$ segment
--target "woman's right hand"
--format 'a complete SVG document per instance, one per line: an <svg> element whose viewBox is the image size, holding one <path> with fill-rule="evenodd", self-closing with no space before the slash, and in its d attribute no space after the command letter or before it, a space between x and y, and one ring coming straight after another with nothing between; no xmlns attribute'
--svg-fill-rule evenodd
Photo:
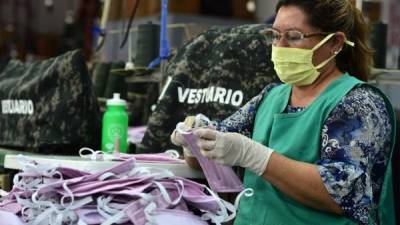
<svg viewBox="0 0 400 225"><path fill-rule="evenodd" d="M188 145L188 144L184 138L183 138L182 134L175 129L171 135L170 134L170 139L173 144L180 147L187 147Z"/></svg>
<svg viewBox="0 0 400 225"><path fill-rule="evenodd" d="M182 134L175 129L171 135L170 138L171 141L174 145L179 146L183 148L184 155L190 157L194 157L194 156L189 148L189 146ZM193 125L195 121L195 117L193 116L190 116L186 117L184 122L185 126L189 129L193 128Z"/></svg>

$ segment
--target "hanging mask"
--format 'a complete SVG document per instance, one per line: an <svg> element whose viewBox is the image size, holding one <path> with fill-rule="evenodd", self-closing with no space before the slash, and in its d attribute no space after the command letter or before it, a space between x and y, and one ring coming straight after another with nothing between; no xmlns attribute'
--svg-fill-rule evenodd
<svg viewBox="0 0 400 225"><path fill-rule="evenodd" d="M244 189L241 181L235 173L231 167L217 164L209 160L202 155L198 146L196 137L193 135L192 130L187 128L183 123L178 123L176 129L176 130L182 134L186 141L188 143L193 154L197 159L212 190L218 192L240 192Z"/></svg>
<svg viewBox="0 0 400 225"><path fill-rule="evenodd" d="M320 73L318 70L325 66L329 61L336 57L336 56L341 50L337 51L330 57L315 67L312 61L313 57L313 53L335 35L332 33L325 37L324 39L311 49L292 48L286 47L278 47L272 46L272 53L271 57L274 64L274 68L277 74L281 81L287 84L301 86L309 85L313 83L318 77ZM354 43L347 40L344 42L349 45L354 47Z"/></svg>

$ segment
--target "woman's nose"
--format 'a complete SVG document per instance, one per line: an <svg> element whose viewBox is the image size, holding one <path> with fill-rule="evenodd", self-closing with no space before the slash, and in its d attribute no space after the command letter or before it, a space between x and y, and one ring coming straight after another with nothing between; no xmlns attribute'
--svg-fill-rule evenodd
<svg viewBox="0 0 400 225"><path fill-rule="evenodd" d="M273 43L274 46L277 47L290 47L290 46L286 39L282 37L279 37L281 38L275 40Z"/></svg>

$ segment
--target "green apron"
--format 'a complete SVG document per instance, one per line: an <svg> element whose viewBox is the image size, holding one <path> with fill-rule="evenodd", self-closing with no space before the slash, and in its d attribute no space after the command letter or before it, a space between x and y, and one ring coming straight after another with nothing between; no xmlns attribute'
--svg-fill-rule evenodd
<svg viewBox="0 0 400 225"><path fill-rule="evenodd" d="M281 85L271 90L263 100L257 111L253 133L253 139L275 150L286 157L300 161L311 163L315 163L320 157L322 127L330 113L347 93L357 85L365 85L357 79L346 74L332 82L321 94L317 99L301 112L291 113L283 113L289 102L292 87L288 85ZM242 197L240 204L239 211L235 221L235 225L316 225L320 224L333 225L357 224L354 220L341 216L312 209L294 200L278 190L267 181L246 169L244 183L246 188L253 188L255 194L251 197ZM391 162L387 169L379 203L379 215L380 223L386 225L395 225L394 218L394 209L391 173ZM392 113L392 132L394 141L395 129L395 117L390 104L386 98L388 111Z"/></svg>

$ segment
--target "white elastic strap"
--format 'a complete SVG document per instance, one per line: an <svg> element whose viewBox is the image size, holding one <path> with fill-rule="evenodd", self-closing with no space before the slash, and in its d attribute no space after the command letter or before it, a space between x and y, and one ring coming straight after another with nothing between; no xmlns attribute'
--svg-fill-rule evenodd
<svg viewBox="0 0 400 225"><path fill-rule="evenodd" d="M171 204L172 201L164 186L158 182L154 181L153 183L159 188L161 195L167 203Z"/></svg>
<svg viewBox="0 0 400 225"><path fill-rule="evenodd" d="M227 222L230 221L236 217L236 212L237 210L234 205L222 199L221 198L222 203L223 203L227 210L228 211L231 213L225 218L224 218L223 222Z"/></svg>
<svg viewBox="0 0 400 225"><path fill-rule="evenodd" d="M155 224L155 220L153 219L151 214L153 210L155 210L157 207L155 203L153 202L150 203L145 207L144 212L146 218L148 222L144 225L153 225Z"/></svg>
<svg viewBox="0 0 400 225"><path fill-rule="evenodd" d="M123 204L111 203L109 200L108 202L104 202L106 203L102 206L102 209L104 209L104 211L110 214L115 214L117 213L123 209L127 206L127 204Z"/></svg>
<svg viewBox="0 0 400 225"><path fill-rule="evenodd" d="M36 190L32 195L31 198L32 202L34 202L34 203L38 201L39 201L37 197L38 193Z"/></svg>
<svg viewBox="0 0 400 225"><path fill-rule="evenodd" d="M150 176L156 179L170 178L175 176L172 172L168 170L163 168L151 167L135 167L137 168L133 168L128 174L128 176Z"/></svg>
<svg viewBox="0 0 400 225"><path fill-rule="evenodd" d="M22 166L22 170L25 171L30 171L27 169L28 165L33 165L34 163L33 161L28 159L28 158L21 154L20 153L17 157L17 159L18 163Z"/></svg>
<svg viewBox="0 0 400 225"><path fill-rule="evenodd" d="M58 180L59 181L63 180L64 179L62 173L58 171L53 171L55 172L51 174L51 178L54 178ZM47 183L45 182L44 182L45 184ZM53 180L52 182L54 182ZM56 176L57 175L59 176Z"/></svg>
<svg viewBox="0 0 400 225"><path fill-rule="evenodd" d="M175 182L175 184L177 188L179 195L174 201L172 201L165 187L160 183L155 181L153 182L159 189L161 194L164 199L168 204L175 205L179 203L182 198L183 194L184 185L182 181L180 180L177 181L180 186L180 189L179 187Z"/></svg>
<svg viewBox="0 0 400 225"><path fill-rule="evenodd" d="M105 204L107 204L110 199L108 198L104 198L104 196L101 196L97 198L97 210L100 215L107 219L108 219L112 216L110 215L103 210Z"/></svg>
<svg viewBox="0 0 400 225"><path fill-rule="evenodd" d="M205 186L205 188L211 195L216 201L220 209L217 213L205 212L207 213L203 214L201 218L204 220L211 219L211 221L217 225L221 225L221 223L226 222L224 221L228 218L228 214L226 206L224 205L218 195L212 191L212 190Z"/></svg>
<svg viewBox="0 0 400 225"><path fill-rule="evenodd" d="M61 221L58 221L59 219L55 221L53 220L54 215L62 215L63 213L56 205L49 201L36 201L31 208L35 208L40 210L45 209L40 214L36 215L34 215L35 217L34 222L33 220L32 225L36 225L43 224L42 222L47 220L48 224L55 225L62 225L62 217L61 217ZM26 204L29 205L31 204Z"/></svg>
<svg viewBox="0 0 400 225"><path fill-rule="evenodd" d="M105 218L108 218L100 225L105 225L118 224L125 223L129 221L129 219L126 215L124 210L122 209L126 208L127 204L118 204L118 206L116 206L120 209L114 209L105 204L104 206L103 204L103 209L107 211L103 213L111 213L109 214L105 214L109 216Z"/></svg>
<svg viewBox="0 0 400 225"><path fill-rule="evenodd" d="M41 224L43 220L51 218L51 214L55 211L57 211L56 209L52 208L48 208L48 209L44 211L44 212L37 216L35 220L33 221L32 225L37 225ZM62 225L60 224L51 224L54 225Z"/></svg>
<svg viewBox="0 0 400 225"><path fill-rule="evenodd" d="M103 197L105 196L100 196L97 200L97 210L101 216L102 216L107 219L100 225L109 225L117 223L118 224L127 222L130 218L127 218L123 209L126 208L127 204L115 204L111 203L111 202L113 198L112 196ZM109 207L111 206L115 207L113 208Z"/></svg>
<svg viewBox="0 0 400 225"><path fill-rule="evenodd" d="M90 148L84 147L79 150L79 154L81 158L90 159L93 161L104 160L104 153L100 151L96 151ZM84 154L86 153L84 152L90 152L88 153Z"/></svg>
<svg viewBox="0 0 400 225"><path fill-rule="evenodd" d="M328 41L331 37L335 35L335 33L332 33L328 35L315 46L311 49L314 51L320 47ZM356 46L355 45L354 42L350 41L346 39L345 39L344 43L352 47Z"/></svg>
<svg viewBox="0 0 400 225"><path fill-rule="evenodd" d="M43 221L49 221L49 224L53 225L61 225L69 221L74 224L78 219L77 215L73 210L80 208L92 202L94 200L90 196L77 200L73 201L66 209L60 209L63 207L62 205L53 203L48 200L37 200L37 195L32 195L33 202L29 203L25 202L26 206L32 209L43 209L48 208L42 212L34 216L31 219L35 218L34 223L42 224ZM23 203L25 201L20 201Z"/></svg>
<svg viewBox="0 0 400 225"><path fill-rule="evenodd" d="M91 196L88 196L82 199L76 200L75 199L73 206L72 204L69 208L72 210L73 210L83 207L83 206L88 204L92 202L93 200Z"/></svg>
<svg viewBox="0 0 400 225"><path fill-rule="evenodd" d="M17 203L21 205L22 209L21 208L21 213L22 215L26 215L25 219L30 220L35 217L32 215L33 216L28 215L29 211L28 212L24 212L28 209L39 206L35 204L34 204L30 201L26 199L23 199L18 196L16 196L16 199Z"/></svg>
<svg viewBox="0 0 400 225"><path fill-rule="evenodd" d="M15 176L14 174L13 181L14 186L20 188L18 186L20 182L20 173L17 173Z"/></svg>
<svg viewBox="0 0 400 225"><path fill-rule="evenodd" d="M355 43L346 39L344 42L346 42L344 43L352 47L355 47Z"/></svg>
<svg viewBox="0 0 400 225"><path fill-rule="evenodd" d="M153 200L157 197L150 194L138 193L140 194L136 195L140 197L140 200L139 200L142 205L143 203L143 205L148 203L149 202L155 201Z"/></svg>
<svg viewBox="0 0 400 225"><path fill-rule="evenodd" d="M245 189L241 192L238 195L235 200L235 201L234 205L222 199L221 199L213 192L206 187L206 188L210 193L210 194L216 198L221 202L223 206L219 205L222 210L219 213L215 214L208 212L201 218L207 219L207 218L211 219L214 223L218 224L219 223L224 223L230 221L236 217L236 210L237 212L239 205L239 201L244 194L247 198L248 197L252 196L254 192L253 189L249 188ZM228 216L228 212L229 210L230 214Z"/></svg>
<svg viewBox="0 0 400 225"><path fill-rule="evenodd" d="M23 171L33 175L33 174L46 176L51 177L57 172L56 170L59 166L51 164L38 164L32 160L30 160L25 156L20 154L17 156L17 160L22 167L22 169Z"/></svg>
<svg viewBox="0 0 400 225"><path fill-rule="evenodd" d="M237 210L239 206L240 200L241 199L243 195L247 197L249 197L253 196L254 192L252 188L247 188L245 189L238 194L235 200L234 205L236 210Z"/></svg>
<svg viewBox="0 0 400 225"><path fill-rule="evenodd" d="M317 49L326 43L331 37L335 35L335 33L332 33L328 35L323 39L316 45L310 50L314 51L317 50Z"/></svg>
<svg viewBox="0 0 400 225"><path fill-rule="evenodd" d="M62 174L58 171L57 170L57 169L59 166L52 165L52 168L49 168L49 170L45 170L42 174L44 177L55 178L59 178L57 179L63 178Z"/></svg>
<svg viewBox="0 0 400 225"><path fill-rule="evenodd" d="M79 219L77 225L89 225L87 224L83 221L84 220Z"/></svg>
<svg viewBox="0 0 400 225"><path fill-rule="evenodd" d="M100 181L103 181L111 177L117 178L119 177L115 174L111 172L107 172L103 174L98 177L99 182Z"/></svg>
<svg viewBox="0 0 400 225"><path fill-rule="evenodd" d="M127 204L125 203L126 204L120 203L116 203L110 202L109 204L109 208L112 210L121 210L126 208Z"/></svg>
<svg viewBox="0 0 400 225"><path fill-rule="evenodd" d="M44 175L37 174L36 172L31 173L25 172L20 172L15 175L13 179L13 181L14 187L27 191L34 191L40 187L41 186L50 183L50 182L56 175L58 176L56 180L62 180L63 178L62 174L58 171L53 171L49 173L48 174L49 178L45 177L43 177ZM42 176L42 178L39 177Z"/></svg>
<svg viewBox="0 0 400 225"><path fill-rule="evenodd" d="M126 176L134 176L132 177L139 176L151 176L151 171L150 173L149 169L142 167L136 167L134 168L126 174L128 175Z"/></svg>
<svg viewBox="0 0 400 225"><path fill-rule="evenodd" d="M178 151L171 149L167 150L164 152L173 159L178 159L180 157L180 153L179 155Z"/></svg>
<svg viewBox="0 0 400 225"><path fill-rule="evenodd" d="M124 211L122 210L120 211L107 219L107 220L100 224L102 225L106 225L119 224L128 222L129 220L126 216Z"/></svg>
<svg viewBox="0 0 400 225"><path fill-rule="evenodd" d="M13 180L14 184L14 187L16 187L22 190L27 191L33 191L37 189L42 182L40 178L24 177L22 177L17 174L14 178Z"/></svg>
<svg viewBox="0 0 400 225"><path fill-rule="evenodd" d="M338 52L334 54L330 57L321 63L317 66L314 68L319 69L320 69L326 65L329 61L336 57L339 52Z"/></svg>
<svg viewBox="0 0 400 225"><path fill-rule="evenodd" d="M67 179L65 182L63 182L62 186L65 191L67 194L67 196L65 196L65 195L61 197L61 205L66 208L68 208L68 207L73 205L74 203L74 196L72 192L68 187L67 185L68 181ZM68 206L65 205L65 198L68 198L69 196L70 200L70 201Z"/></svg>
<svg viewBox="0 0 400 225"><path fill-rule="evenodd" d="M21 214L24 219L30 224L42 224L61 225L68 221L74 223L78 220L77 215L71 210L76 208L80 208L85 205L91 202L92 200L90 197L77 201L73 208L70 209L60 210L62 206L58 204L54 204L48 200L47 201L43 200L36 200L32 202L17 197L17 202L22 206Z"/></svg>
<svg viewBox="0 0 400 225"><path fill-rule="evenodd" d="M63 215L62 214L58 214L56 215L55 224L59 224L62 225L63 219Z"/></svg>

